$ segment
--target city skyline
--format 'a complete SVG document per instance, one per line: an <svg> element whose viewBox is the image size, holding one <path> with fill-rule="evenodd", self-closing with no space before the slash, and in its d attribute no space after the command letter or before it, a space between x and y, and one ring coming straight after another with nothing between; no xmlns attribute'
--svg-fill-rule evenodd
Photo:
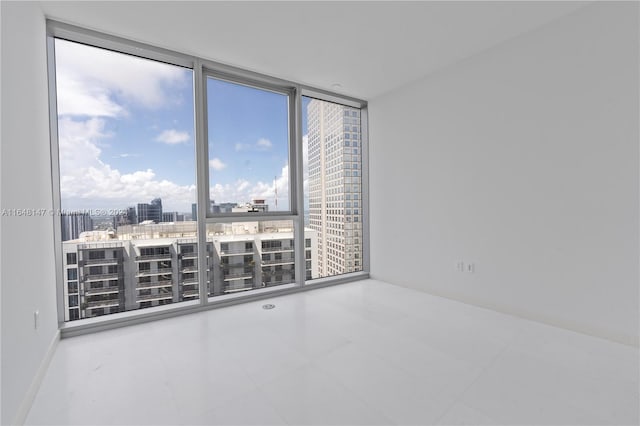
<svg viewBox="0 0 640 426"><path fill-rule="evenodd" d="M196 199L193 99L193 71L189 69L84 45L56 38L56 65L61 204L62 210L78 210L118 208L124 209L157 198L162 198L166 210L188 213ZM266 199L271 211L275 210L275 186L278 192L278 211L288 206L288 122L268 114L273 108L273 93L208 78L209 115L210 123L209 148L210 198L215 201L245 203L257 198ZM306 119L303 132L306 136Z"/></svg>
<svg viewBox="0 0 640 426"><path fill-rule="evenodd" d="M197 263L198 226L193 216L197 216L196 201L193 70L62 40L56 40L60 181L63 235L65 320L72 320L192 300L200 296L198 270L206 269L207 295L214 296L295 282L294 221L266 221L207 224L205 235L207 257L204 266ZM209 181L209 201L213 211L290 211L289 157L292 142L289 138L289 95L207 76L205 87ZM361 189L360 109L302 96L302 155L304 216L304 280L330 276L361 270ZM112 211L99 219L88 212Z"/></svg>

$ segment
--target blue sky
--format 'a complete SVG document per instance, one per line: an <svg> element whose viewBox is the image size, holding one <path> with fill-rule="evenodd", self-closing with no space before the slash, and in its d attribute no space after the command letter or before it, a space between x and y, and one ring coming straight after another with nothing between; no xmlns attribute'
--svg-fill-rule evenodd
<svg viewBox="0 0 640 426"><path fill-rule="evenodd" d="M228 185L242 186L246 182L259 182L263 184L252 195L265 198L270 205L270 210L275 208L275 192L272 187L278 186L279 210L287 210L288 173L288 96L280 94L212 78L207 78L207 104L210 176L210 186L213 198L218 202L234 202L251 200L225 199L220 197L233 195L216 189Z"/></svg>
<svg viewBox="0 0 640 426"><path fill-rule="evenodd" d="M161 196L165 211L189 212L196 197L193 101L193 70L112 52L57 39L56 51L62 208L66 209L123 208ZM278 189L279 211L288 208L288 141L286 96L209 78L207 88L208 103L211 198L219 202L247 202L254 198L265 198L274 210L274 182Z"/></svg>
<svg viewBox="0 0 640 426"><path fill-rule="evenodd" d="M195 170L193 116L193 95L191 85L185 83L193 79L191 70L181 70L184 76L176 87L166 88L175 103L153 110L133 104L127 104L124 99L122 103L128 107L129 116L107 120L105 129L111 136L106 139L103 148L102 160L124 173L132 173L138 170L153 169L159 178L169 180L179 185L191 185L195 183Z"/></svg>

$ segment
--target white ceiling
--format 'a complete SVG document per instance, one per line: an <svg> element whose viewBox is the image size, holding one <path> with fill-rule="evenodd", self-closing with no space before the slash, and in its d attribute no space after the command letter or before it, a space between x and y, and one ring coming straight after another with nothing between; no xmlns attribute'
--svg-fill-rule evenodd
<svg viewBox="0 0 640 426"><path fill-rule="evenodd" d="M397 1L381 2L271 2L147 1L134 2L90 1L76 2L42 1L40 5L47 16L62 21L274 76L368 100L497 44L538 27L584 6L586 2L401 2ZM334 83L342 84L340 89L331 88Z"/></svg>

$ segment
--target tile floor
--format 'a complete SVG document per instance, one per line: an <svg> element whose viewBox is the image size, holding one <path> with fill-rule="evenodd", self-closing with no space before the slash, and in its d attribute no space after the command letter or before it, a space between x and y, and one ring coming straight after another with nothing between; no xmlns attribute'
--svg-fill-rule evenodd
<svg viewBox="0 0 640 426"><path fill-rule="evenodd" d="M332 425L493 425L600 425L637 425L639 421L638 349L493 312L372 280L358 282L83 336L62 340L27 419L27 425L89 424ZM274 310L260 309L263 303L277 304Z"/></svg>

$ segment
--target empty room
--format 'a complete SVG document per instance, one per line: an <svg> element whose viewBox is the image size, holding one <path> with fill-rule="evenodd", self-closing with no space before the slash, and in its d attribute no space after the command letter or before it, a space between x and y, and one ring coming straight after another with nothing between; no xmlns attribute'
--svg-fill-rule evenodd
<svg viewBox="0 0 640 426"><path fill-rule="evenodd" d="M640 3L609 1L1 1L1 139L0 152L1 424L13 425L640 425Z"/></svg>

